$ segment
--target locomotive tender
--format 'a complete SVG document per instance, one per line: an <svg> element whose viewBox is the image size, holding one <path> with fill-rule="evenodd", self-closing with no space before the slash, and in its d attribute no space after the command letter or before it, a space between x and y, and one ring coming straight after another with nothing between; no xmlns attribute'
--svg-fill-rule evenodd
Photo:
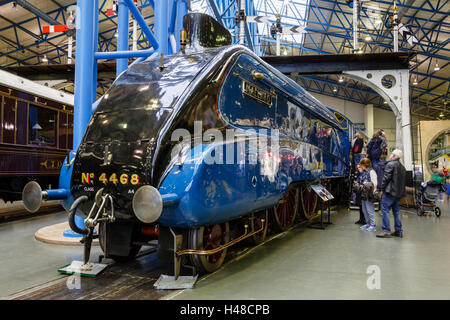
<svg viewBox="0 0 450 320"><path fill-rule="evenodd" d="M60 186L71 192L58 191L70 213L69 221L74 231L92 236L88 230L99 224L99 239L106 256L119 260L134 258L143 243L158 238L158 257L175 260L176 264L192 265L200 272L211 272L222 266L228 246L244 239L250 239L257 243L264 240L270 219L275 230L287 230L298 216L309 220L314 214L317 198L308 187L310 183L321 181L336 186L343 183L349 172L349 120L342 115L329 110L296 83L269 65L243 46L233 45L230 33L209 15L189 14L184 17L187 45L179 54L158 58L149 58L133 65L120 75L102 99L92 117L77 153L67 160L73 165L61 174L70 177L70 187L62 178ZM85 217L86 229L79 229L72 220L75 214Z"/></svg>

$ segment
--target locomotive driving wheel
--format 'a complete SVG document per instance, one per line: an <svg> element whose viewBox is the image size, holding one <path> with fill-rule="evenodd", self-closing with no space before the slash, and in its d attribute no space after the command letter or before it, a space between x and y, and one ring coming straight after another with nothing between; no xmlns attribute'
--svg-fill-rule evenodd
<svg viewBox="0 0 450 320"><path fill-rule="evenodd" d="M306 186L301 189L301 199L303 211L304 214L306 219L310 219L315 216L314 215L316 207L318 200L318 198L314 191L308 186Z"/></svg>
<svg viewBox="0 0 450 320"><path fill-rule="evenodd" d="M286 192L283 197L279 202L274 208L273 220L274 229L279 232L287 231L294 223L296 216L299 195L298 194L298 188L290 187Z"/></svg>
<svg viewBox="0 0 450 320"><path fill-rule="evenodd" d="M216 224L209 226L204 226L190 230L189 239L189 247L198 250L211 250L220 247L229 241L230 235L228 222L220 224ZM208 255L191 255L191 260L198 272L202 273L213 272L221 267L227 254L227 248L217 253Z"/></svg>

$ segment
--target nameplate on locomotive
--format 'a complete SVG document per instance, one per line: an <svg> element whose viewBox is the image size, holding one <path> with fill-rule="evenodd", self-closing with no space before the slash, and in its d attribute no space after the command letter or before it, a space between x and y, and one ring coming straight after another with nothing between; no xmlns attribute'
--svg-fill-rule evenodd
<svg viewBox="0 0 450 320"><path fill-rule="evenodd" d="M272 106L272 102L273 98L277 95L273 92L269 92L262 89L252 83L242 79L242 92L252 98L269 106L270 107Z"/></svg>

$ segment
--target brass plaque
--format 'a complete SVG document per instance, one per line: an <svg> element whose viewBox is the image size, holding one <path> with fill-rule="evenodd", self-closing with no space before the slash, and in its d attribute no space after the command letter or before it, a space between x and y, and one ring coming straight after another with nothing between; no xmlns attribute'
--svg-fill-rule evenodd
<svg viewBox="0 0 450 320"><path fill-rule="evenodd" d="M247 95L254 99L271 107L273 98L277 96L276 95L275 92L269 92L262 89L250 82L243 79L242 80L242 92Z"/></svg>

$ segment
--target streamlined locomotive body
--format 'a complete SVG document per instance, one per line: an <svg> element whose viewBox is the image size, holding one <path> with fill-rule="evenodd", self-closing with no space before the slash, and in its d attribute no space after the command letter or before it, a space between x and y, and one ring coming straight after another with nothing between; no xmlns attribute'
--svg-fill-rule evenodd
<svg viewBox="0 0 450 320"><path fill-rule="evenodd" d="M250 235L256 243L265 237L269 218L277 229L285 231L299 214L309 219L313 214L317 199L307 186L313 181L347 178L349 146L348 128L342 126L341 120L297 84L263 61L245 47L232 45L230 33L208 15L188 14L183 21L188 35L188 45L182 53L162 58L151 58L131 66L116 80L97 107L73 162L69 200L64 201L72 213L87 217L86 226L100 224L100 241L107 256L117 259L126 259L135 256L143 241L158 236L160 257L175 255L191 256L190 260L199 271L213 271L222 264L228 244Z"/></svg>

